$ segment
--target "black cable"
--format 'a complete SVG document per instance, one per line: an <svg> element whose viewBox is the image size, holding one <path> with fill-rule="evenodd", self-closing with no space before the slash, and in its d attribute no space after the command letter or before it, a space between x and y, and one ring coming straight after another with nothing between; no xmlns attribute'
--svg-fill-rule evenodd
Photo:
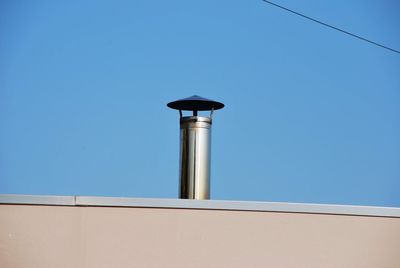
<svg viewBox="0 0 400 268"><path fill-rule="evenodd" d="M341 29L323 22L305 15L285 7L279 5L270 1L265 0L261 0L271 5L275 6L284 10L292 13L312 21L322 25L341 32L343 33L367 42L380 47L391 51L400 54L400 51L383 45L365 38L360 36Z"/></svg>

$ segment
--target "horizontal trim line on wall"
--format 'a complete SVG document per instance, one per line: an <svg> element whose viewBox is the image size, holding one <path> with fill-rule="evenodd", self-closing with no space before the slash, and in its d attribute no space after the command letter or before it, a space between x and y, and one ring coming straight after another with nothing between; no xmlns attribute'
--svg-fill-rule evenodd
<svg viewBox="0 0 400 268"><path fill-rule="evenodd" d="M400 218L400 208L394 207L358 206L346 205L319 204L297 203L271 202L241 201L215 200L197 200L175 199L136 198L118 197L75 196L57 196L35 195L12 195L0 194L0 204L52 205L57 206L78 206L103 207L162 208L185 209L219 210L240 211L276 212L289 213L305 213L320 214L343 215L365 216L384 217L393 217Z"/></svg>

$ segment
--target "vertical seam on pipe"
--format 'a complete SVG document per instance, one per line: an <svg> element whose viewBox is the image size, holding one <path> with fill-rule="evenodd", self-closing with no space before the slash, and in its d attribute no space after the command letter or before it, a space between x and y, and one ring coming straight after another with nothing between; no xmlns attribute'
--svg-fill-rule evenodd
<svg viewBox="0 0 400 268"><path fill-rule="evenodd" d="M193 198L197 198L196 193L196 186L197 182L196 177L197 179L196 172L196 165L197 161L196 160L197 142L197 131L194 131L194 147L193 151L194 157L193 156L194 161L193 170L193 175L194 180L193 181L192 188Z"/></svg>

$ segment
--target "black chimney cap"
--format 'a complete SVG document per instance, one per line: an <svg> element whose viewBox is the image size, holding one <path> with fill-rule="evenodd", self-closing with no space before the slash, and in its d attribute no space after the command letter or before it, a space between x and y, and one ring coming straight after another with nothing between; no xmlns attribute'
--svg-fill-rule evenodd
<svg viewBox="0 0 400 268"><path fill-rule="evenodd" d="M193 95L193 96L186 98L174 101L167 104L168 107L174 109L178 110L197 111L217 110L223 108L224 104L223 103L208 99L201 97L197 95Z"/></svg>

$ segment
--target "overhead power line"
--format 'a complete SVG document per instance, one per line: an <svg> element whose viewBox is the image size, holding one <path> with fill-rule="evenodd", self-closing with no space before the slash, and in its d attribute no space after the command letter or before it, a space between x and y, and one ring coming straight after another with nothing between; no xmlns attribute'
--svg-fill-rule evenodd
<svg viewBox="0 0 400 268"><path fill-rule="evenodd" d="M400 51L386 46L368 39L363 37L344 30L334 26L328 24L318 20L305 15L285 7L272 2L267 0L261 0L264 2L284 10L289 12L307 19L322 25L338 31L353 37L369 43L377 46L391 51L400 54Z"/></svg>

